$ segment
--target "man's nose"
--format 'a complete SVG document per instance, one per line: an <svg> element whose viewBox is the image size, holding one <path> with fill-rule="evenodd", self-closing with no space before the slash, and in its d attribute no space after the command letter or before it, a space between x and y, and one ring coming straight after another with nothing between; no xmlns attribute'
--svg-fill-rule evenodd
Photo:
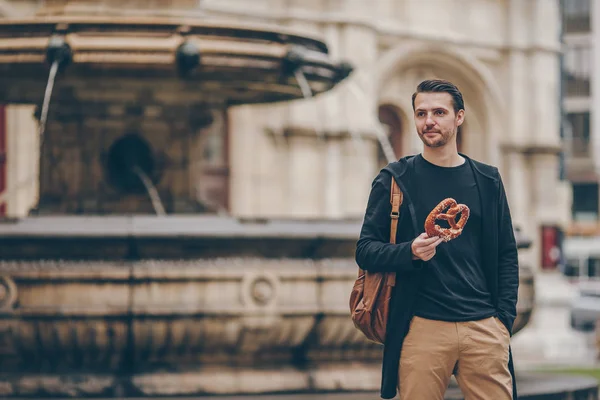
<svg viewBox="0 0 600 400"><path fill-rule="evenodd" d="M428 113L427 116L425 123L428 126L432 126L436 123L435 122L432 118L431 119L432 115Z"/></svg>

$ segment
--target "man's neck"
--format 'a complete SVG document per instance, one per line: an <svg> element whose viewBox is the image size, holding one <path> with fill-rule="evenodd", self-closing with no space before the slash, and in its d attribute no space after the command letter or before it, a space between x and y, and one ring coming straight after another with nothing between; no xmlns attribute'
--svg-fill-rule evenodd
<svg viewBox="0 0 600 400"><path fill-rule="evenodd" d="M441 147L435 148L431 148L424 145L424 150L422 154L423 158L429 162L435 165L442 167L453 167L461 165L465 162L465 159L458 153L456 149L448 146Z"/></svg>

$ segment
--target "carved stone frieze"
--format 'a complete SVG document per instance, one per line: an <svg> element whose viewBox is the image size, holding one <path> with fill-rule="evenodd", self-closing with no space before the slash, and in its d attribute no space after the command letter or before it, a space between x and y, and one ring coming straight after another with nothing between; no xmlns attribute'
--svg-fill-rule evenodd
<svg viewBox="0 0 600 400"><path fill-rule="evenodd" d="M349 319L348 296L357 273L354 260L347 258L317 260L241 258L179 260L156 260L125 262L40 262L10 261L0 262L0 284L6 288L5 298L12 299L10 309L3 308L0 323L0 369L9 373L0 376L0 390L31 395L53 392L58 389L53 380L63 374L107 377L105 381L80 380L80 388L74 381L58 394L105 393L126 370L127 386L144 395L164 394L239 393L312 389L374 389L378 386L377 364L381 356L381 347L367 341ZM36 381L30 376L37 376L33 369L26 380L10 377L10 371L21 374L28 371L28 366L41 366L46 372ZM517 330L527 321L529 310L520 309ZM527 305L532 292L525 288L520 301ZM522 273L522 281L529 285L527 274ZM357 360L361 360L354 368L346 367ZM256 368L270 373L256 375Z"/></svg>

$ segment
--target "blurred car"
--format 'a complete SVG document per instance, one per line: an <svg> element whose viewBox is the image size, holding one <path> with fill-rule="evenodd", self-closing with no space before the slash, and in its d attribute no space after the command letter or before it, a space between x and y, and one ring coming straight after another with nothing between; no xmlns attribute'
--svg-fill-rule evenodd
<svg viewBox="0 0 600 400"><path fill-rule="evenodd" d="M571 314L570 319L572 328L579 331L588 332L595 330L597 321L600 320L600 282L589 283L580 286L580 292L579 297L575 298L571 306Z"/></svg>
<svg viewBox="0 0 600 400"><path fill-rule="evenodd" d="M600 318L600 237L569 237L564 242L565 255L566 261L563 272L568 281L577 286L579 293L572 301L570 315L571 323L571 327L579 331L589 332L594 330L597 322Z"/></svg>

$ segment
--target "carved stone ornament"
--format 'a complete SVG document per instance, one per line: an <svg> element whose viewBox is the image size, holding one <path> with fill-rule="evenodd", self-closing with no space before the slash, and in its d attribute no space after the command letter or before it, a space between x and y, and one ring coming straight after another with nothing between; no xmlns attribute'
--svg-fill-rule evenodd
<svg viewBox="0 0 600 400"><path fill-rule="evenodd" d="M10 310L14 308L17 298L17 288L14 282L10 277L6 276L0 276L0 310Z"/></svg>

